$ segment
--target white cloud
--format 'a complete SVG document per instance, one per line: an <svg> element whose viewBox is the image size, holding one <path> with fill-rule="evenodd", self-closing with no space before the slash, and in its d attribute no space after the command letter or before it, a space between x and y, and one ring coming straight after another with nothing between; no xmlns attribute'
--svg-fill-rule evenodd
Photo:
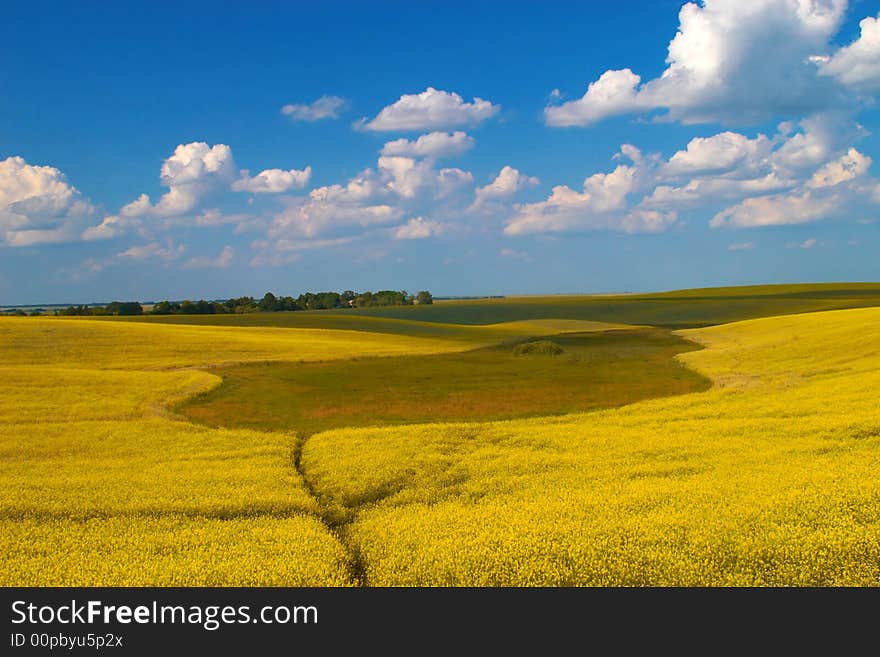
<svg viewBox="0 0 880 657"><path fill-rule="evenodd" d="M673 225L684 212L711 219L711 227L742 227L797 224L866 214L878 199L872 197L880 186L867 175L872 159L852 147L845 147L845 138L855 138L865 133L859 126L842 120L839 115L823 114L792 124L783 124L773 138L760 134L752 138L730 131L694 139L664 162L657 154L644 155L632 145L624 145L616 158L628 158L633 164L622 164L609 173L594 174L585 179L582 191L556 185L547 201L516 206L505 227L507 235L604 229L631 232L659 232Z"/></svg>
<svg viewBox="0 0 880 657"><path fill-rule="evenodd" d="M382 201L385 193L381 186L369 174L352 179L346 186L332 185L313 189L306 198L284 198L285 209L274 216L268 234L274 239L290 236L300 238L313 239L325 234L353 229L357 230L392 223L400 219L402 210Z"/></svg>
<svg viewBox="0 0 880 657"><path fill-rule="evenodd" d="M545 121L552 126L588 125L610 116L665 110L667 119L690 123L720 122L731 123L756 122L777 114L802 115L817 111L836 102L835 88L829 77L821 77L813 56L829 51L829 40L839 29L846 7L846 0L705 0L702 5L687 2L679 11L679 30L668 46L667 67L660 77L644 82L630 69L608 70L590 85L582 98L545 108ZM860 48L860 60L863 52L873 52L872 48Z"/></svg>
<svg viewBox="0 0 880 657"><path fill-rule="evenodd" d="M794 125L786 123L779 126L786 131L780 130L785 139L772 156L773 167L789 175L798 175L804 171L821 165L849 146L854 141L866 136L867 132L844 113L838 112L824 112L805 118L799 122L800 132L793 133Z"/></svg>
<svg viewBox="0 0 880 657"><path fill-rule="evenodd" d="M852 43L838 51L832 56L820 62L820 74L833 76L844 85L860 91L871 93L880 92L880 13L876 18L866 17L860 23L860 37Z"/></svg>
<svg viewBox="0 0 880 657"><path fill-rule="evenodd" d="M720 174L735 170L754 170L765 164L774 143L761 133L753 140L741 134L727 131L705 138L694 138L688 144L686 150L680 150L673 155L663 168L663 173L668 177L694 176L710 174Z"/></svg>
<svg viewBox="0 0 880 657"><path fill-rule="evenodd" d="M180 258L184 253L187 248L183 245L175 245L169 241L166 245L156 242L152 242L142 245L133 246L126 250L117 254L116 258L120 260L142 261L151 260L158 260L169 262Z"/></svg>
<svg viewBox="0 0 880 657"><path fill-rule="evenodd" d="M473 207L477 207L491 200L507 198L522 190L539 184L538 178L523 174L518 170L510 166L504 166L492 182L475 190L475 199Z"/></svg>
<svg viewBox="0 0 880 657"><path fill-rule="evenodd" d="M621 165L609 174L596 174L584 180L584 192L580 193L566 186L556 186L546 201L516 206L514 214L508 221L504 231L507 235L519 235L537 233L596 230L614 230L628 233L661 232L674 223L677 218L676 213L644 209L627 209L626 196L632 188L633 172L631 168Z"/></svg>
<svg viewBox="0 0 880 657"><path fill-rule="evenodd" d="M347 105L347 101L343 98L331 95L323 95L312 103L296 104L287 104L282 107L281 113L287 116L292 120L299 121L314 122L325 119L337 119L340 115Z"/></svg>
<svg viewBox="0 0 880 657"><path fill-rule="evenodd" d="M162 196L155 205L151 204L149 196L144 194L121 210L120 215L134 218L147 216L174 217L186 214L194 210L204 197L230 183L236 176L235 166L230 147L224 144L210 146L202 141L178 145L173 154L163 162L160 172L160 182L170 190Z"/></svg>
<svg viewBox="0 0 880 657"><path fill-rule="evenodd" d="M30 165L22 157L10 157L0 162L0 245L21 246L74 241L79 240L82 232L97 213L97 208L84 198L78 190L67 182L63 173L55 167Z"/></svg>
<svg viewBox="0 0 880 657"><path fill-rule="evenodd" d="M367 168L344 184L335 184L312 189L306 197L283 196L280 200L284 208L273 216L266 230L267 239L254 244L253 248L259 252L253 264L259 266L285 262L284 258L272 255L307 249L336 247L370 237L398 240L421 239L443 233L466 216L466 208L473 192L473 176L470 172L455 168L437 168L435 159L384 155L379 157L375 168Z"/></svg>
<svg viewBox="0 0 880 657"><path fill-rule="evenodd" d="M636 90L641 78L628 69L606 71L595 81L590 83L583 97L566 103L547 107L544 112L546 124L557 127L578 126L587 125L608 117L631 112L640 107L648 107L639 100ZM554 98L561 97L557 94Z"/></svg>
<svg viewBox="0 0 880 657"><path fill-rule="evenodd" d="M651 183L655 165L652 158L646 160L636 147L626 144L614 159L625 157L633 161L632 165L619 165L610 173L597 173L585 178L582 193L563 185L553 187L550 197L545 201L514 206L514 212L507 222L503 233L510 235L557 232L576 232L592 230L610 230L630 233L663 232L677 220L677 212L630 206L629 196L645 192L645 186Z"/></svg>
<svg viewBox="0 0 880 657"><path fill-rule="evenodd" d="M378 169L387 189L406 199L412 199L419 195L427 195L436 199L447 197L466 185L473 183L472 174L457 168L444 168L437 171L430 160L418 161L408 157L392 156L383 156L378 159Z"/></svg>
<svg viewBox="0 0 880 657"><path fill-rule="evenodd" d="M799 244L799 248L806 249L810 249L817 245L817 240L813 238L809 238Z"/></svg>
<svg viewBox="0 0 880 657"><path fill-rule="evenodd" d="M763 194L793 188L797 182L779 178L774 171L756 178L746 179L710 176L699 178L695 178L680 186L658 185L651 194L643 199L644 204L653 208L666 208L694 206L711 202L738 199L751 194Z"/></svg>
<svg viewBox="0 0 880 657"><path fill-rule="evenodd" d="M777 225L793 225L811 222L826 218L836 209L840 207L841 198L835 195L817 196L808 191L777 195L748 198L716 214L710 222L710 227L751 227Z"/></svg>
<svg viewBox="0 0 880 657"><path fill-rule="evenodd" d="M733 252L738 251L752 250L756 248L754 242L747 242L743 243L738 243L730 244L726 249Z"/></svg>
<svg viewBox="0 0 880 657"><path fill-rule="evenodd" d="M228 245L223 248L218 256L213 258L208 256L197 256L190 259L184 264L184 268L227 268L232 262L234 255L234 249Z"/></svg>
<svg viewBox="0 0 880 657"><path fill-rule="evenodd" d="M423 93L409 95L404 95L396 102L383 108L374 119L367 121L364 117L355 126L372 131L397 131L440 130L467 125L476 125L494 116L500 111L500 106L476 97L471 103L465 102L461 96L455 93L428 87Z"/></svg>
<svg viewBox="0 0 880 657"><path fill-rule="evenodd" d="M393 230L392 234L394 240L402 240L425 239L440 234L445 230L446 226L442 223L421 217L417 217L411 219L406 223Z"/></svg>
<svg viewBox="0 0 880 657"><path fill-rule="evenodd" d="M461 155L471 149L474 144L474 139L461 130L453 133L439 132L432 132L421 136L415 140L408 140L403 138L388 142L384 146L381 151L382 156L401 156L419 158L447 158Z"/></svg>
<svg viewBox="0 0 880 657"><path fill-rule="evenodd" d="M253 177L249 177L249 170L242 170L240 178L232 183L231 188L234 191L256 193L283 193L292 189L305 187L311 179L312 169L308 166L302 170L290 169L292 170L268 169L263 171Z"/></svg>
<svg viewBox="0 0 880 657"><path fill-rule="evenodd" d="M87 241L94 241L114 238L124 234L127 230L135 228L140 225L140 221L119 215L112 215L104 218L99 225L86 228L81 235L82 240Z"/></svg>
<svg viewBox="0 0 880 657"><path fill-rule="evenodd" d="M873 159L861 153L854 148L850 148L847 153L837 159L827 163L815 172L806 186L812 188L822 188L835 186L862 176L867 172Z"/></svg>
<svg viewBox="0 0 880 657"><path fill-rule="evenodd" d="M311 175L311 166L301 170L266 169L251 178L247 169L237 172L231 148L224 144L208 145L202 141L178 145L161 166L160 181L168 190L154 205L147 194L141 194L138 198L122 207L118 214L106 217L99 225L88 228L81 237L88 241L115 237L136 229L147 238L158 228L168 228L187 222L197 226L216 226L224 224L236 224L240 229L254 224L254 216L242 214L224 214L215 208L203 209L205 201L228 190L257 194L286 192L307 185Z"/></svg>

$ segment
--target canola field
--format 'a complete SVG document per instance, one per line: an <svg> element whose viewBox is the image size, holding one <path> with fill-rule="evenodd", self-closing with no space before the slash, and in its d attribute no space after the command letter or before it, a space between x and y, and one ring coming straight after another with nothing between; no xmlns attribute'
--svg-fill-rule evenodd
<svg viewBox="0 0 880 657"><path fill-rule="evenodd" d="M519 420L332 429L301 440L294 431L207 428L187 421L170 410L179 402L219 386L223 364L274 361L309 361L454 352L497 339L497 327L469 339L339 330L187 325L36 318L0 318L0 532L1 585L433 585L626 585L880 585L880 307L771 317L679 332L705 347L676 357L713 382L710 390L584 413ZM550 325L527 330L550 333Z"/></svg>
<svg viewBox="0 0 880 657"><path fill-rule="evenodd" d="M768 318L685 332L707 348L678 356L716 383L711 391L637 403L623 408L557 418L477 424L452 424L370 430L339 430L315 435L305 445L302 462L314 488L350 520L345 531L365 566L365 581L371 585L880 585L880 403L880 308Z"/></svg>
<svg viewBox="0 0 880 657"><path fill-rule="evenodd" d="M294 434L202 428L169 415L168 408L177 401L219 385L221 377L192 367L257 360L309 360L441 351L461 347L456 343L336 331L151 326L60 319L2 318L0 324L0 521L0 585L351 585L350 556L320 519L316 503L293 466Z"/></svg>

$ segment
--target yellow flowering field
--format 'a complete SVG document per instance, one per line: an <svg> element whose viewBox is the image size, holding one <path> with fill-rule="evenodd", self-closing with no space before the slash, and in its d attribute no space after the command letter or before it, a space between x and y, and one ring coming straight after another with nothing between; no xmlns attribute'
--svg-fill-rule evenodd
<svg viewBox="0 0 880 657"><path fill-rule="evenodd" d="M176 402L218 386L221 374L197 369L220 363L279 360L313 360L463 349L467 342L336 330L161 325L43 318L0 318L0 585L880 585L880 309L858 309L759 319L680 333L706 347L677 357L715 382L708 391L582 414L497 422L433 424L328 431L311 436L302 446L301 476L294 466L297 437L293 432L214 429L188 423L169 410ZM550 330L551 324L506 330Z"/></svg>
<svg viewBox="0 0 880 657"><path fill-rule="evenodd" d="M188 367L218 363L275 359L308 360L433 351L462 346L435 341L346 331L158 326L45 318L1 318L0 327L0 525L0 585L351 585L350 556L317 514L319 510L292 464L294 434L214 429L194 425L168 414L169 405L220 384L220 376Z"/></svg>
<svg viewBox="0 0 880 657"><path fill-rule="evenodd" d="M206 326L91 320L76 318L0 318L0 353L3 365L43 365L58 364L73 368L126 369L156 369L194 367L258 361L315 361L360 356L377 356L461 350L462 342L433 338L415 339L409 336L329 329Z"/></svg>
<svg viewBox="0 0 880 657"><path fill-rule="evenodd" d="M643 402L616 409L561 417L476 424L439 424L377 429L339 430L315 435L304 445L303 468L327 508L346 525L345 536L364 562L367 585L875 585L880 583L880 309L859 309L762 319L684 332L708 348L678 356L717 383L711 391Z"/></svg>

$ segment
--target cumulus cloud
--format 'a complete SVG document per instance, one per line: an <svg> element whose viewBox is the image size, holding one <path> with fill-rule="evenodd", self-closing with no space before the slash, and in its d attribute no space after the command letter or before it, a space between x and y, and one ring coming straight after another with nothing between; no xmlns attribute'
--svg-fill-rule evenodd
<svg viewBox="0 0 880 657"><path fill-rule="evenodd" d="M847 152L839 158L827 163L815 172L807 184L809 188L819 188L832 187L859 177L867 172L872 160L869 156L864 155L854 148L850 148Z"/></svg>
<svg viewBox="0 0 880 657"><path fill-rule="evenodd" d="M765 163L773 146L773 142L762 133L752 140L741 134L727 131L705 138L694 138L688 144L686 149L676 152L664 166L663 173L668 177L696 176L710 174L720 174L731 171L755 170Z"/></svg>
<svg viewBox="0 0 880 657"><path fill-rule="evenodd" d="M140 224L140 220L126 217L119 215L112 215L104 218L99 225L87 227L81 234L81 238L85 241L94 241L114 238L124 234L127 230L137 228Z"/></svg>
<svg viewBox="0 0 880 657"><path fill-rule="evenodd" d="M773 166L789 175L797 176L804 171L814 169L831 159L836 153L849 147L851 143L867 135L867 131L843 112L825 112L807 117L799 122L800 130L796 132L797 124L783 123L780 127L786 129L781 131L785 138L773 154Z"/></svg>
<svg viewBox="0 0 880 657"><path fill-rule="evenodd" d="M507 235L604 229L628 232L661 232L676 223L683 214L709 218L711 228L802 224L822 220L864 215L875 199L876 181L868 176L871 159L853 147L843 148L835 115L822 115L794 124L783 124L772 138L761 134L752 137L728 131L705 137L697 137L665 161L657 154L644 155L631 145L624 145L616 158L628 158L632 163L619 165L612 171L586 177L582 191L557 185L545 201L516 206L505 227ZM850 129L848 135L861 134L859 129Z"/></svg>
<svg viewBox="0 0 880 657"><path fill-rule="evenodd" d="M231 148L224 144L207 145L204 141L178 145L172 154L163 163L160 170L160 182L169 190L154 204L148 195L144 194L122 207L117 214L105 217L99 225L90 227L83 232L82 238L89 241L117 237L135 229L148 239L154 230L173 226L185 221L200 227L228 224L251 225L254 218L246 214L225 214L214 208L204 208L205 202L229 190L257 194L279 194L306 186L311 178L311 166L301 170L266 169L251 177L248 170L237 171Z"/></svg>
<svg viewBox="0 0 880 657"><path fill-rule="evenodd" d="M266 229L267 240L259 240L251 246L256 252L254 267L287 262L276 255L304 249L338 247L372 236L378 239L407 240L432 237L448 230L457 222L462 225L473 190L473 174L462 169L437 167L436 157L417 158L399 155L380 155L374 167L365 169L344 184L328 185L312 189L307 196L283 196L279 199L284 209L272 216ZM431 148L442 142L444 149L449 143L449 139L437 141L413 141L398 145L410 152L412 148ZM462 143L461 138L456 138L455 143Z"/></svg>
<svg viewBox="0 0 880 657"><path fill-rule="evenodd" d="M716 214L709 223L714 228L726 226L735 227L752 227L778 225L793 225L811 222L827 217L834 209L839 207L841 199L835 195L820 197L809 191L787 194L748 198Z"/></svg>
<svg viewBox="0 0 880 657"><path fill-rule="evenodd" d="M275 239L290 237L313 239L325 234L353 229L360 229L393 223L401 218L402 210L382 201L385 195L380 185L367 174L353 179L345 186L336 184L313 189L306 198L286 197L283 201L285 208L274 216L268 232L269 236Z"/></svg>
<svg viewBox="0 0 880 657"><path fill-rule="evenodd" d="M324 95L311 103L290 104L284 105L281 109L281 113L294 121L299 121L314 122L326 119L337 119L340 115L347 105L347 101L343 98L331 95Z"/></svg>
<svg viewBox="0 0 880 657"><path fill-rule="evenodd" d="M411 219L406 223L393 230L392 235L394 240L402 240L425 239L440 234L445 230L446 226L442 223L421 217L417 217Z"/></svg>
<svg viewBox="0 0 880 657"><path fill-rule="evenodd" d="M866 17L860 23L860 37L852 43L836 52L833 56L820 60L820 74L834 77L841 83L858 91L870 93L880 92L880 13L876 18Z"/></svg>
<svg viewBox="0 0 880 657"><path fill-rule="evenodd" d="M626 233L661 232L677 221L677 214L673 211L664 211L642 208L627 208L627 196L635 190L636 168L621 164L613 172L595 174L585 179L582 193L563 185L554 187L550 196L546 201L518 205L503 231L508 235L521 235L533 233L568 232L578 232L592 230L604 230L621 231Z"/></svg>
<svg viewBox="0 0 880 657"><path fill-rule="evenodd" d="M508 198L522 190L539 184L539 178L522 174L519 170L508 165L504 166L492 182L475 190L475 198L472 208L479 207L489 201Z"/></svg>
<svg viewBox="0 0 880 657"><path fill-rule="evenodd" d="M131 219L148 216L163 217L174 217L186 214L194 210L203 198L215 191L228 185L237 176L231 148L223 143L210 146L202 141L178 145L173 154L163 162L160 172L160 181L163 186L168 187L168 191L153 206L148 195L142 194L139 198L122 208L119 216ZM112 233L112 228L121 227L117 221L113 226L108 226L106 233Z"/></svg>
<svg viewBox="0 0 880 657"><path fill-rule="evenodd" d="M381 156L378 161L378 168L387 188L405 199L412 199L419 195L427 194L436 199L447 197L454 193L462 187L473 183L473 175L459 168L444 168L437 171L431 161L419 161L412 158L397 156Z"/></svg>
<svg viewBox="0 0 880 657"><path fill-rule="evenodd" d="M89 222L93 220L98 211L77 189L68 183L63 173L55 167L30 165L22 157L10 157L0 162L0 245L15 246L29 246L38 244L77 241Z"/></svg>
<svg viewBox="0 0 880 657"><path fill-rule="evenodd" d="M470 150L474 144L474 139L461 130L453 133L439 132L432 132L421 136L415 140L408 140L403 138L388 142L382 147L381 156L400 156L418 158L446 158L458 156Z"/></svg>
<svg viewBox="0 0 880 657"><path fill-rule="evenodd" d="M494 116L500 111L500 106L476 97L469 104L458 94L429 87L420 94L404 95L397 101L385 107L371 121L364 118L357 123L356 127L372 131L398 131L441 130L461 126L478 124Z"/></svg>
<svg viewBox="0 0 880 657"><path fill-rule="evenodd" d="M250 178L248 170L242 170L240 178L232 183L231 187L233 191L256 193L283 193L292 189L305 187L310 182L312 171L311 167L307 166L304 170L295 170L267 169Z"/></svg>
<svg viewBox="0 0 880 657"><path fill-rule="evenodd" d="M199 268L219 268L217 269L227 268L232 262L234 255L234 249L227 244L216 257L204 256L197 256L188 260L183 266L188 269Z"/></svg>
<svg viewBox="0 0 880 657"><path fill-rule="evenodd" d="M462 195L460 191L473 183L473 176L469 172L454 168L436 169L432 159L419 160L401 156L380 156L375 169L368 168L343 185L337 184L312 189L307 197L282 197L283 210L273 217L267 233L273 239L310 240L335 239L359 234L399 222L407 213L411 216L422 207L439 208L445 203L453 203ZM441 223L418 220L418 216L411 227L408 223L401 232L401 236L430 230L434 235Z"/></svg>
<svg viewBox="0 0 880 657"><path fill-rule="evenodd" d="M589 84L583 97L566 103L545 108L545 120L548 125L560 127L587 125L608 117L631 112L638 108L647 108L646 104L638 98L636 90L641 78L628 69L606 71L595 81ZM558 94L553 98L559 98Z"/></svg>
<svg viewBox="0 0 880 657"><path fill-rule="evenodd" d="M689 123L721 122L735 124L761 121L773 115L801 116L821 110L837 101L839 87L831 83L836 70L833 59L820 65L815 57L830 50L829 42L839 29L846 7L846 0L819 0L812 2L800 0L704 0L703 4L687 3L679 11L679 30L668 45L667 66L660 77L643 82L641 77L628 68L607 71L589 85L583 97L565 103L547 106L544 115L547 124L553 126L584 126L614 115L660 111L665 111L664 118ZM874 23L863 24L862 38L851 46L852 54L840 52L842 59L858 60L864 67L854 77L864 84L873 85L876 57L872 62Z"/></svg>

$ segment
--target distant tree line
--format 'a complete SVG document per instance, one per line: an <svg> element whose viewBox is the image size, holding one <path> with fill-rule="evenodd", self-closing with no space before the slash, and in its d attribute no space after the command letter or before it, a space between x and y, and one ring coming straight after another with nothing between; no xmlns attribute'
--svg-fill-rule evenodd
<svg viewBox="0 0 880 657"><path fill-rule="evenodd" d="M54 315L71 316L93 316L116 315L140 315L145 314L142 305L138 302L125 302L115 301L103 307L99 306L86 306L84 305L72 306L55 311Z"/></svg>
<svg viewBox="0 0 880 657"><path fill-rule="evenodd" d="M210 301L200 300L195 302L187 300L179 302L163 301L155 304L150 311L151 314L215 314L315 310L424 304L433 304L433 297L429 291L421 291L412 296L405 291L396 291L384 290L376 292L369 291L358 293L348 290L343 292L309 292L301 294L295 298L291 296L277 296L269 291L259 300L249 296L228 299L224 301Z"/></svg>
<svg viewBox="0 0 880 657"><path fill-rule="evenodd" d="M222 314L333 309L414 305L428 305L433 303L433 297L430 292L424 290L412 295L404 291L381 290L376 292L369 291L358 293L348 290L342 292L309 292L301 294L296 298L289 296L277 296L269 291L259 300L249 296L211 301L202 300L162 301L154 304L147 314L159 315L182 314ZM144 307L139 302L123 302L115 301L104 307L80 305L54 311L56 315L100 316L105 315L145 315Z"/></svg>

